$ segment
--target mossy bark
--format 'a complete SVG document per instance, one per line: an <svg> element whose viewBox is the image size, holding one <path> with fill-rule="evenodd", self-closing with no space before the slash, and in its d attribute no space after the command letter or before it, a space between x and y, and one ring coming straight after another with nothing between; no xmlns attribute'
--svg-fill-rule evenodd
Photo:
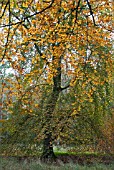
<svg viewBox="0 0 114 170"><path fill-rule="evenodd" d="M52 121L53 121L52 118L55 107L59 96L60 91L56 90L55 92L55 88L51 95L46 108L45 127L44 135L43 146L43 150L42 159L46 160L47 159L55 159L56 157L53 151L53 141L52 130L53 132Z"/></svg>
<svg viewBox="0 0 114 170"><path fill-rule="evenodd" d="M44 132L43 149L43 153L41 158L44 160L49 159L55 159L56 157L53 151L53 138L52 134L53 130L52 124L53 118L52 120L53 116L53 113L55 109L57 101L58 101L59 95L61 91L61 59L58 59L58 66L56 70L57 70L57 71L56 75L53 75L53 88L52 93L51 93L45 108L45 128ZM56 58L53 58L53 62L54 60Z"/></svg>

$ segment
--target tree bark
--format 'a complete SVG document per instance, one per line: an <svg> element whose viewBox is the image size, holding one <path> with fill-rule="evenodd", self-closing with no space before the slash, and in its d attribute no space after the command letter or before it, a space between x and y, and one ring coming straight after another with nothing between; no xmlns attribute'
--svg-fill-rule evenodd
<svg viewBox="0 0 114 170"><path fill-rule="evenodd" d="M44 137L43 144L43 153L41 158L44 160L51 159L55 159L56 157L53 151L53 138L52 133L53 129L52 124L52 116L57 102L59 95L60 91L56 90L58 89L53 89L53 91L48 102L46 109L46 115L45 120L46 118L45 125Z"/></svg>
<svg viewBox="0 0 114 170"><path fill-rule="evenodd" d="M58 59L58 67L56 68L57 72L56 75L53 75L53 89L51 95L50 93L50 97L47 103L45 113L46 111L45 124L44 138L43 143L43 153L41 159L45 161L51 159L51 160L56 158L56 157L53 151L53 141L52 130L53 132L52 122L53 120L52 119L53 113L55 109L56 104L58 100L60 92L61 92L61 59L62 58ZM53 62L55 58L53 56Z"/></svg>

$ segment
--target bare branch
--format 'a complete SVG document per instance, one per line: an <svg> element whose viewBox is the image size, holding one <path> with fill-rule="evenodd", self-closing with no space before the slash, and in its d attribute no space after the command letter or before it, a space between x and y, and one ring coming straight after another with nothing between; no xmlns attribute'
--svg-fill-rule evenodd
<svg viewBox="0 0 114 170"><path fill-rule="evenodd" d="M39 50L39 46L36 44L38 43L34 43L35 47L37 51L40 55L41 57L43 55L40 49Z"/></svg>
<svg viewBox="0 0 114 170"><path fill-rule="evenodd" d="M86 1L89 8L90 14L91 15L93 20L94 26L96 26L95 20L92 8L90 2L87 0ZM76 22L78 18L78 13L81 11L78 10L80 5L81 0L79 0L75 9L73 9L73 11L76 10ZM82 7L81 9L83 9Z"/></svg>
<svg viewBox="0 0 114 170"><path fill-rule="evenodd" d="M6 54L8 44L9 40L10 30L11 16L10 5L10 0L8 0L8 4L9 16L9 26L8 30L7 39L6 41L4 53L2 58L0 62L2 62Z"/></svg>
<svg viewBox="0 0 114 170"><path fill-rule="evenodd" d="M86 1L90 11L90 15L91 15L93 20L94 26L96 26L95 19L93 14L93 10L92 10L90 2L87 0Z"/></svg>
<svg viewBox="0 0 114 170"><path fill-rule="evenodd" d="M61 91L66 89L70 87L70 84L66 85L68 86L62 87L61 86Z"/></svg>
<svg viewBox="0 0 114 170"><path fill-rule="evenodd" d="M82 0L79 0L76 8L76 21L78 17L78 9L80 5L80 1Z"/></svg>
<svg viewBox="0 0 114 170"><path fill-rule="evenodd" d="M4 16L6 9L9 3L9 0L8 1L5 6L2 14L0 17L0 19Z"/></svg>

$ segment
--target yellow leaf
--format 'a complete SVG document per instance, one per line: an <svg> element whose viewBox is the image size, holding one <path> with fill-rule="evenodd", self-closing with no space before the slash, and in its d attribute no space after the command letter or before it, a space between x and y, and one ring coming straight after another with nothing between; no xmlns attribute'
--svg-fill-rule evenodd
<svg viewBox="0 0 114 170"><path fill-rule="evenodd" d="M77 113L77 111L75 109L71 115L72 116L76 115Z"/></svg>
<svg viewBox="0 0 114 170"><path fill-rule="evenodd" d="M40 105L36 104L35 103L35 107L38 107Z"/></svg>
<svg viewBox="0 0 114 170"><path fill-rule="evenodd" d="M79 112L81 110L81 106L79 106L78 109Z"/></svg>
<svg viewBox="0 0 114 170"><path fill-rule="evenodd" d="M89 102L93 102L93 101L92 97L90 100L89 98Z"/></svg>

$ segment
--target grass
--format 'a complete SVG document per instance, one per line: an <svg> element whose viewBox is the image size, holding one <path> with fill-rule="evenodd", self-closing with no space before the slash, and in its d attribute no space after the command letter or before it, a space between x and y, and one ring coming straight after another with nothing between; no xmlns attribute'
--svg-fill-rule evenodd
<svg viewBox="0 0 114 170"><path fill-rule="evenodd" d="M0 170L113 170L114 168L114 164L104 165L106 164L99 164L85 165L82 166L82 165L71 163L73 162L64 164L63 162L59 162L59 165L55 164L56 165L52 164L54 165L50 164L47 164L41 163L39 159L35 160L29 160L29 161L25 159L26 160L23 160L19 161L18 159L14 158L1 157L0 160Z"/></svg>

